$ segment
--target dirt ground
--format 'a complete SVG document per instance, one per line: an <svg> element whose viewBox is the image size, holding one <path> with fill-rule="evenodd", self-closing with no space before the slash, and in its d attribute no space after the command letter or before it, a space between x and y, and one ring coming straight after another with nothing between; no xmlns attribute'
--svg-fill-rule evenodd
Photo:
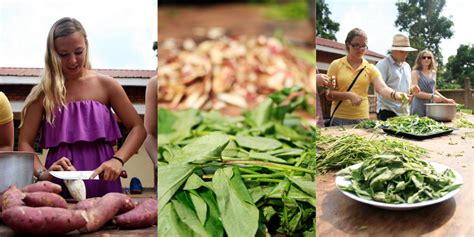
<svg viewBox="0 0 474 237"><path fill-rule="evenodd" d="M211 28L216 27L220 27L224 28L227 35L262 35L271 36L278 30L282 32L284 37L291 43L305 47L309 49L314 49L314 34L309 19L296 21L275 21L265 16L265 7L261 5L238 3L223 4L200 6L160 6L158 10L158 44L169 38L175 38L178 42L187 38L197 39L200 32L206 32Z"/></svg>

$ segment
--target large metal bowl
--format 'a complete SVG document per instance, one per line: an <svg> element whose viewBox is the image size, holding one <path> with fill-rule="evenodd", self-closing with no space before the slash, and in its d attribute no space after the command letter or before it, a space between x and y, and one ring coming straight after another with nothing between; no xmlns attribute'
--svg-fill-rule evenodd
<svg viewBox="0 0 474 237"><path fill-rule="evenodd" d="M445 103L427 103L426 106L426 116L427 116L437 121L449 122L453 120L455 118L456 112L456 106L455 104Z"/></svg>
<svg viewBox="0 0 474 237"><path fill-rule="evenodd" d="M34 153L28 152L22 152L14 151L10 152L0 151L0 192L5 191L11 184L15 184L19 189L33 182L34 170L33 166L34 162Z"/></svg>

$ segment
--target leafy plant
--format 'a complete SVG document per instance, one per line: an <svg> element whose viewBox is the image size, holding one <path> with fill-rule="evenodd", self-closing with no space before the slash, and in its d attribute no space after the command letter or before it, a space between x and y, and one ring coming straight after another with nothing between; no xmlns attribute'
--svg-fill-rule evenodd
<svg viewBox="0 0 474 237"><path fill-rule="evenodd" d="M420 159L413 159L405 157L401 155L377 155L365 160L360 167L352 169L347 168L338 172L338 175L344 176L352 182L347 186L340 186L341 189L353 193L362 198L387 203L415 203L439 198L451 191L459 188L462 184L453 184L455 176L451 169L447 169L442 172L438 172L435 168L428 163Z"/></svg>
<svg viewBox="0 0 474 237"><path fill-rule="evenodd" d="M158 198L159 202L159 235L168 236L261 236L278 233L290 235L298 235L314 232L315 206L315 129L299 117L290 113L305 105L301 88L294 87L282 90L273 94L256 108L239 117L226 117L216 112L206 112L189 110L173 112L160 108L159 118L163 123L158 132L163 139L159 144Z"/></svg>

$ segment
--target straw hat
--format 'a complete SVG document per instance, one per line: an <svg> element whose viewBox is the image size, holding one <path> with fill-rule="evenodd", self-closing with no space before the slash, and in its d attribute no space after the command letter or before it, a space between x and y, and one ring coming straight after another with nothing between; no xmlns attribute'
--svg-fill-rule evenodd
<svg viewBox="0 0 474 237"><path fill-rule="evenodd" d="M393 36L393 41L392 45L391 50L406 51L417 51L417 49L410 47L409 37L401 33L398 33Z"/></svg>

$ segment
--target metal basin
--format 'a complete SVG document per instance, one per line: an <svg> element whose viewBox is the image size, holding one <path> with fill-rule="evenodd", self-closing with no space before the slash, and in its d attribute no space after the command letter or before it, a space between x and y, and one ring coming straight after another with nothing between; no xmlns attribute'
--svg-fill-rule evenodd
<svg viewBox="0 0 474 237"><path fill-rule="evenodd" d="M34 170L33 166L34 162L34 153L13 151L11 152L5 152L1 151L0 154L0 192L4 191L12 184L16 184L17 188L21 188L33 182Z"/></svg>
<svg viewBox="0 0 474 237"><path fill-rule="evenodd" d="M437 121L442 121L447 122L451 121L455 118L456 112L456 104L442 103L427 103L426 106L426 115L431 118Z"/></svg>

